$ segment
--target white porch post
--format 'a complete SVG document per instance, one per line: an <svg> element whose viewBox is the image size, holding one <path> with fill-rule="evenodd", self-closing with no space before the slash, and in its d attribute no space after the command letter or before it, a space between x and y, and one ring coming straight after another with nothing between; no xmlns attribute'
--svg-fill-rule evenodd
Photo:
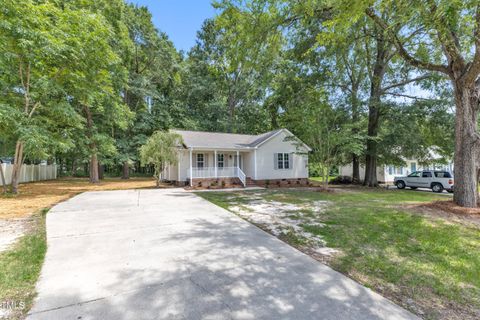
<svg viewBox="0 0 480 320"><path fill-rule="evenodd" d="M240 168L240 163L239 152L237 149L236 153L237 161L237 176L239 171L238 169Z"/></svg>
<svg viewBox="0 0 480 320"><path fill-rule="evenodd" d="M257 178L257 151L258 150L254 149L254 180L258 179Z"/></svg>
<svg viewBox="0 0 480 320"><path fill-rule="evenodd" d="M214 162L215 174L215 178L217 178L218 177L217 172L217 150L214 150Z"/></svg>
<svg viewBox="0 0 480 320"><path fill-rule="evenodd" d="M190 148L190 186L193 186L193 173L192 156L193 156L192 153L192 148Z"/></svg>

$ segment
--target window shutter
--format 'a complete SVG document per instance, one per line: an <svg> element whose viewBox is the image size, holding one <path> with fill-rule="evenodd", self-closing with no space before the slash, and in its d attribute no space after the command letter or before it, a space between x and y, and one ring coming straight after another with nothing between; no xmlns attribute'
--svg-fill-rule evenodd
<svg viewBox="0 0 480 320"><path fill-rule="evenodd" d="M274 153L274 169L277 170L278 168L278 153Z"/></svg>
<svg viewBox="0 0 480 320"><path fill-rule="evenodd" d="M293 153L290 153L289 156L289 169L293 169Z"/></svg>
<svg viewBox="0 0 480 320"><path fill-rule="evenodd" d="M210 154L206 153L204 155L204 167L208 167L208 163L209 155Z"/></svg>

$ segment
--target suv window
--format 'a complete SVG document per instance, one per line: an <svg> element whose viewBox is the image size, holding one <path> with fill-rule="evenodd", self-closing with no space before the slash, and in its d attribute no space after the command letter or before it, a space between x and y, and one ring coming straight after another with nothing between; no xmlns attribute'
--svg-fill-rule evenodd
<svg viewBox="0 0 480 320"><path fill-rule="evenodd" d="M452 178L451 174L449 172L445 171L436 171L435 173L434 171L435 177L440 178Z"/></svg>
<svg viewBox="0 0 480 320"><path fill-rule="evenodd" d="M432 177L432 173L430 172L423 172L422 175L423 178L428 178Z"/></svg>
<svg viewBox="0 0 480 320"><path fill-rule="evenodd" d="M421 176L421 172L414 172L409 175L407 176L410 177L420 177Z"/></svg>

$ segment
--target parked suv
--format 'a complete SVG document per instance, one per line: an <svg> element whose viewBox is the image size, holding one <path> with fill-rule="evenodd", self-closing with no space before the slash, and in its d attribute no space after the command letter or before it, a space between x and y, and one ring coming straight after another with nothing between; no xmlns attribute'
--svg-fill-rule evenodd
<svg viewBox="0 0 480 320"><path fill-rule="evenodd" d="M451 193L453 193L454 185L454 180L452 176L449 172L445 171L440 171L429 170L425 171L418 171L414 172L407 176L397 177L394 178L394 183L398 189L404 189L406 186L414 190L419 187L424 188L430 188L433 192L440 193L446 190Z"/></svg>

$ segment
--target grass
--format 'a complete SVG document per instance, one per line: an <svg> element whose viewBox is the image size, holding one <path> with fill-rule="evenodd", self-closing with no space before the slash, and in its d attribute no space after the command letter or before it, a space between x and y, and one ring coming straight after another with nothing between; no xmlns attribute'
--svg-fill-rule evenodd
<svg viewBox="0 0 480 320"><path fill-rule="evenodd" d="M322 177L309 177L309 180L323 183L324 182L324 178ZM329 176L328 179L329 182L335 179L338 176Z"/></svg>
<svg viewBox="0 0 480 320"><path fill-rule="evenodd" d="M28 217L32 213L60 202L86 191L114 190L127 189L150 188L155 187L155 181L151 178L132 178L128 180L122 180L118 178L107 178L96 184L90 184L87 178L63 178L56 180L44 181L31 183L19 184L19 195L7 194L0 194L0 219Z"/></svg>
<svg viewBox="0 0 480 320"><path fill-rule="evenodd" d="M440 218L422 215L405 208L406 205L445 199L444 197L430 193L406 191L369 190L360 188L330 193L324 192L289 190L268 190L261 192L265 200L297 204L307 204L319 200L326 200L331 203L317 219L326 225L321 227L306 224L303 227L305 231L318 235L325 239L328 247L339 249L341 253L327 261L333 268L372 288L421 316L427 319L477 319L480 313L480 229L471 227ZM227 193L202 193L201 196L227 209L235 199L246 202L249 197ZM298 239L292 234L282 240L299 247Z"/></svg>
<svg viewBox="0 0 480 320"><path fill-rule="evenodd" d="M32 216L33 222L28 232L20 238L13 247L6 251L0 253L0 302L7 303L13 303L15 307L8 316L9 319L22 319L31 306L35 295L35 285L40 273L47 247L46 241L45 220L48 209L44 209Z"/></svg>

